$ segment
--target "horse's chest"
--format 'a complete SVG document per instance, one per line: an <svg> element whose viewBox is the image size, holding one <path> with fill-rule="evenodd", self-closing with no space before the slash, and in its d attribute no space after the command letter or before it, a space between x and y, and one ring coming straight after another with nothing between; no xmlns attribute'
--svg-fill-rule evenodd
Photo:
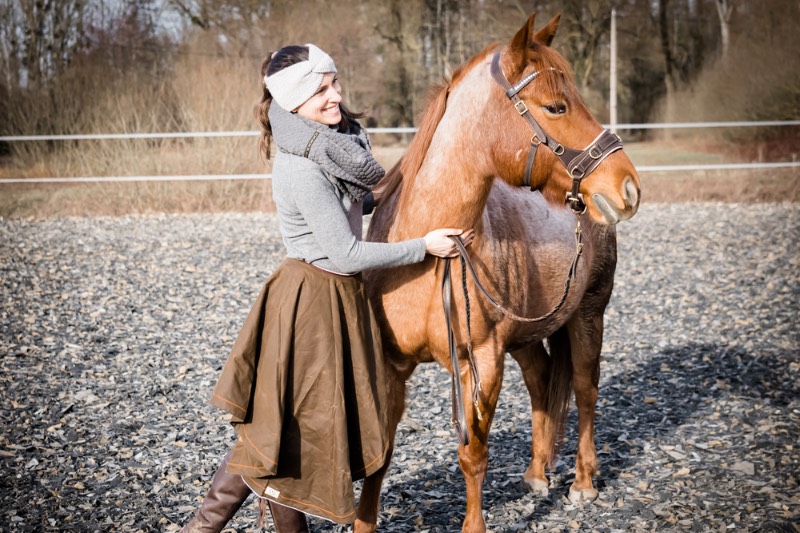
<svg viewBox="0 0 800 533"><path fill-rule="evenodd" d="M446 353L447 341L444 312L438 286L432 283L421 283L409 282L403 290L383 295L382 304L387 329L385 336L391 350L399 353L417 363L430 362L439 359L439 355Z"/></svg>

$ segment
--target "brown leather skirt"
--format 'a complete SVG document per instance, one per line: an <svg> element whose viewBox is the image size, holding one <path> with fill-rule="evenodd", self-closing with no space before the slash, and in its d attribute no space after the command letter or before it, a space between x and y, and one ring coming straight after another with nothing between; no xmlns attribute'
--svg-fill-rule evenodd
<svg viewBox="0 0 800 533"><path fill-rule="evenodd" d="M351 524L356 517L352 481L372 474L384 464L389 443L385 431L386 410L384 374L379 331L360 276L338 276L293 259L286 259L266 282L237 339L212 396L212 403L230 413L238 435L227 472L240 475L259 496L341 524Z"/></svg>

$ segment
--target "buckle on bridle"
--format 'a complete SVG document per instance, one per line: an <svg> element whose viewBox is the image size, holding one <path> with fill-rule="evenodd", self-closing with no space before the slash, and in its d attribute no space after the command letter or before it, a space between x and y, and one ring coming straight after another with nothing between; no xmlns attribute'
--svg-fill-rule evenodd
<svg viewBox="0 0 800 533"><path fill-rule="evenodd" d="M583 194L578 192L576 196L572 191L567 191L565 201L573 212L578 215L584 214L587 210L587 206L584 200Z"/></svg>
<svg viewBox="0 0 800 533"><path fill-rule="evenodd" d="M528 112L528 108L523 100L518 101L513 104L515 108L519 114L519 115L523 115Z"/></svg>

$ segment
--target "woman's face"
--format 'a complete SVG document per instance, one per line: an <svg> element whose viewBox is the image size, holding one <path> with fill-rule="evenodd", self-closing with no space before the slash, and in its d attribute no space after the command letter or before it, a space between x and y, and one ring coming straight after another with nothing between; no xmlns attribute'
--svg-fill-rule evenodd
<svg viewBox="0 0 800 533"><path fill-rule="evenodd" d="M341 93L341 88L335 73L329 73L324 75L322 83L315 94L295 110L300 116L327 125L337 125L341 120L341 113L339 108L339 104L342 100Z"/></svg>

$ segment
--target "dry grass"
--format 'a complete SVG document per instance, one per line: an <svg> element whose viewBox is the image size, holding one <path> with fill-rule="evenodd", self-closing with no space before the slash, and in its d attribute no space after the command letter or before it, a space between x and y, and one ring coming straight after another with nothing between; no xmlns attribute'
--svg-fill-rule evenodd
<svg viewBox="0 0 800 533"><path fill-rule="evenodd" d="M640 175L643 201L664 203L677 202L718 202L741 203L764 202L800 202L800 168L779 168L774 169L645 172ZM707 135L703 137L688 137L683 140L633 143L626 144L625 150L636 166L659 165L713 165L711 164L791 161L800 156L800 144L795 131L778 141L766 142L732 143L717 135Z"/></svg>

